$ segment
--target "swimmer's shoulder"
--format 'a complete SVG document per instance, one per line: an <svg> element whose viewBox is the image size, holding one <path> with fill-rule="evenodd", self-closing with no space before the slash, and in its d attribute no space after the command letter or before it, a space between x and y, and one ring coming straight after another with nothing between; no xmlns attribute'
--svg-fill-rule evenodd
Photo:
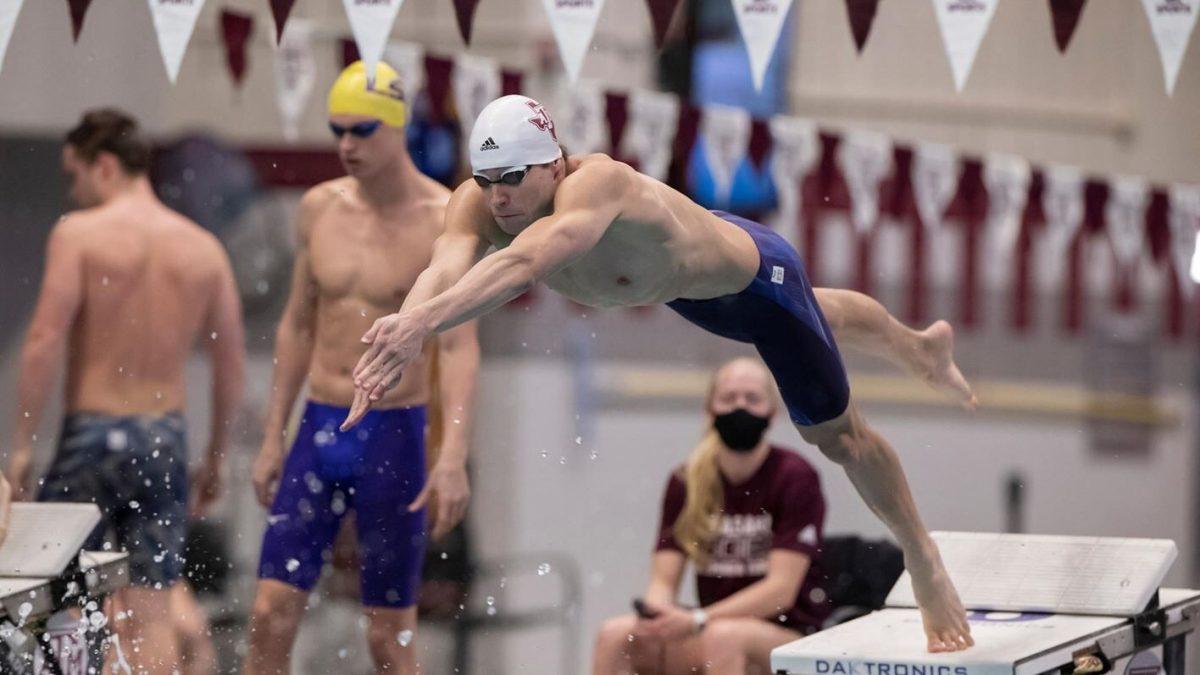
<svg viewBox="0 0 1200 675"><path fill-rule="evenodd" d="M564 179L558 190L565 190L564 196L585 192L603 200L621 199L636 183L638 173L627 164L602 153L594 153L585 155L573 155L568 158L568 174Z"/></svg>
<svg viewBox="0 0 1200 675"><path fill-rule="evenodd" d="M320 216L341 200L346 198L347 191L354 191L353 177L345 176L319 183L306 190L301 197L295 222L296 232L302 241L307 241L313 224Z"/></svg>
<svg viewBox="0 0 1200 675"><path fill-rule="evenodd" d="M471 178L461 184L452 193L446 208L445 227L447 232L467 233L482 236L491 239L492 230L496 229L495 223L481 190Z"/></svg>

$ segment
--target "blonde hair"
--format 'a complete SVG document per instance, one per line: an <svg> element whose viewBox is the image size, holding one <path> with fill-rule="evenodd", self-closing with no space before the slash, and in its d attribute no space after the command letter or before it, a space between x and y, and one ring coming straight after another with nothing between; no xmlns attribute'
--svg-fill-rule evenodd
<svg viewBox="0 0 1200 675"><path fill-rule="evenodd" d="M718 460L719 453L725 446L718 433L710 426L690 455L683 471L686 493L684 506L673 527L674 538L685 554L699 565L705 564L709 555L709 547L717 537L721 513L724 507L723 488ZM710 381L705 408L710 412L720 376L728 368L738 363L750 363L763 372L767 394L774 402L774 388L768 371L762 363L753 359L742 357L728 361L715 370ZM776 407L773 402L772 412Z"/></svg>

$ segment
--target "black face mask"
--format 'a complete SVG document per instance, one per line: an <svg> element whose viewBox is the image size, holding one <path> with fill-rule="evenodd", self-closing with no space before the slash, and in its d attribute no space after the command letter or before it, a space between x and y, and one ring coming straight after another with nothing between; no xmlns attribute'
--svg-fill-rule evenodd
<svg viewBox="0 0 1200 675"><path fill-rule="evenodd" d="M751 451L758 445L770 422L770 418L757 416L742 407L714 417L714 427L725 445L731 450L742 453Z"/></svg>

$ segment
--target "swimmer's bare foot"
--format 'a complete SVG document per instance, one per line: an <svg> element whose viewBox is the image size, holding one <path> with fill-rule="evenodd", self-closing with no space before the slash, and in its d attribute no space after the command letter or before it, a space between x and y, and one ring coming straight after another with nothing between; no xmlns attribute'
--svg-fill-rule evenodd
<svg viewBox="0 0 1200 675"><path fill-rule="evenodd" d="M925 380L931 386L947 394L960 403L965 409L972 410L976 408L978 401L969 384L954 361L954 332L950 324L940 319L918 334L918 348L914 360L910 365L918 376Z"/></svg>
<svg viewBox="0 0 1200 675"><path fill-rule="evenodd" d="M927 650L932 653L962 651L974 645L964 607L936 551L925 561L911 560L906 555L906 565L911 575L915 598L919 607L927 640Z"/></svg>

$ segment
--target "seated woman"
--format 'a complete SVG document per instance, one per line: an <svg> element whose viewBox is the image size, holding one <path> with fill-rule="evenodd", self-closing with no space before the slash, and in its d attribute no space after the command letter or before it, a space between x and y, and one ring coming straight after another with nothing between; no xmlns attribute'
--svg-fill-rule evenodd
<svg viewBox="0 0 1200 675"><path fill-rule="evenodd" d="M825 591L814 583L820 576L812 571L822 539L825 505L816 471L800 454L768 444L764 435L778 406L770 373L756 360L744 358L729 362L716 371L706 400L711 426L685 466L670 475L663 502L658 544L652 559L650 582L642 599L646 617L631 614L607 620L597 638L593 662L594 675L626 674L769 673L770 650L818 629L829 610ZM695 564L700 609L683 608L676 601L681 577L689 559Z"/></svg>

